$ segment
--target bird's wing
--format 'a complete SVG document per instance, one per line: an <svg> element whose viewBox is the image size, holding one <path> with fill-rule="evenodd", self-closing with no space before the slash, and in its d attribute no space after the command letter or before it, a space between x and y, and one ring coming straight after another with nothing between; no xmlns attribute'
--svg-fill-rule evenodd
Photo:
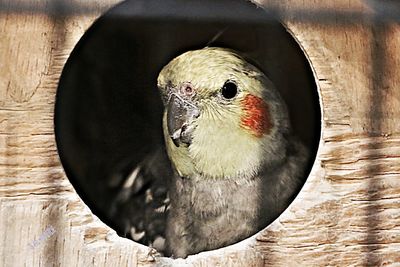
<svg viewBox="0 0 400 267"><path fill-rule="evenodd" d="M263 202L266 203L269 208L262 211L265 220L263 223L266 225L270 223L280 215L289 205L297 195L304 183L310 168L310 159L308 150L296 137L290 136L288 141L285 160L271 170L270 166L266 166L266 178L265 176L262 190L262 194L264 198Z"/></svg>
<svg viewBox="0 0 400 267"><path fill-rule="evenodd" d="M120 217L116 220L122 221L125 236L130 237L135 241L155 248L159 252L163 252L165 244L165 231L166 219L169 207L168 188L168 183L172 173L171 165L164 147L162 147L148 154L143 161L136 165L131 167L129 174L125 175L124 182L121 184L119 193L115 197L113 205L113 217Z"/></svg>

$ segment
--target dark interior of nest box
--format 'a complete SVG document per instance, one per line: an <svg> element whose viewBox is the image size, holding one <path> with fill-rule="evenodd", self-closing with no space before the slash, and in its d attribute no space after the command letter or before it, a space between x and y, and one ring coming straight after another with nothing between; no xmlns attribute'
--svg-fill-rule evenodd
<svg viewBox="0 0 400 267"><path fill-rule="evenodd" d="M185 51L202 48L208 45L231 48L243 54L264 71L277 87L288 106L294 131L312 151L309 161L310 169L315 157L320 135L320 111L317 89L309 63L296 41L272 15L248 1L221 0L217 1L138 0L124 2L112 9L97 20L81 39L73 51L64 68L58 88L55 115L56 138L61 160L68 177L81 198L100 219L117 231L119 235L129 237L129 214L135 210L129 202L129 191L125 201L116 203L116 198L121 192L126 176L145 158L148 153L163 144L161 121L163 107L156 85L156 79L161 68L173 58Z"/></svg>

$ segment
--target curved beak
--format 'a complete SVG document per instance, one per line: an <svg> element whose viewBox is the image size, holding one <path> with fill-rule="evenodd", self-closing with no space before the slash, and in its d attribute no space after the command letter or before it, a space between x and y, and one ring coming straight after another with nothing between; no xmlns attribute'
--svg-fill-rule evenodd
<svg viewBox="0 0 400 267"><path fill-rule="evenodd" d="M192 123L200 114L198 107L191 102L182 98L178 94L173 93L170 97L167 104L167 126L169 135L178 148L181 142L190 146L192 139L192 133L195 128Z"/></svg>

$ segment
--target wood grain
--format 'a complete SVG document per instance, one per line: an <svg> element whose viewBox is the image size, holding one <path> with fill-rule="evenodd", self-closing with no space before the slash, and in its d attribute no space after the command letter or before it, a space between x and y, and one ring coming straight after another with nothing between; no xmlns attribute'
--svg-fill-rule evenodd
<svg viewBox="0 0 400 267"><path fill-rule="evenodd" d="M66 2L67 10L63 16L55 16L52 1L6 1L1 3L0 30L0 212L0 266L274 266L394 266L400 262L400 29L399 22L381 21L380 10L385 10L384 2L374 6L365 1L350 1L342 0L329 2L316 0L261 1L264 6L275 11L299 43L310 61L319 89L323 118L319 152L309 178L296 199L284 213L261 233L233 246L176 260L156 257L151 249L117 236L114 231L97 219L80 199L66 177L59 160L55 142L53 122L56 87L63 67L72 49L93 21L119 0L99 0ZM44 233L49 226L54 227L55 233L47 237ZM324 13L327 20L317 20L314 14ZM84 15L78 5L83 5L88 11ZM29 245L39 240L34 248Z"/></svg>

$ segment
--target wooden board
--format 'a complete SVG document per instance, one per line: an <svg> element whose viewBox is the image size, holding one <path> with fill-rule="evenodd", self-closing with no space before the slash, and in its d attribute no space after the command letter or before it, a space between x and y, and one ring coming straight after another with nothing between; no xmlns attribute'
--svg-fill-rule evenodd
<svg viewBox="0 0 400 267"><path fill-rule="evenodd" d="M114 231L97 219L79 198L65 175L57 154L53 123L55 94L62 68L76 43L97 17L119 0L63 1L19 1L5 0L0 5L0 238L0 266L265 266L333 266L398 265L400 261L400 24L390 19L398 17L399 5L392 1L382 1L374 5L375 1L330 1L308 0L262 1L263 5L278 13L287 27L302 47L312 66L319 90L322 109L322 136L317 157L309 178L297 198L281 216L261 233L233 246L177 260L156 257L151 249L117 236ZM60 9L64 16L56 15Z"/></svg>

